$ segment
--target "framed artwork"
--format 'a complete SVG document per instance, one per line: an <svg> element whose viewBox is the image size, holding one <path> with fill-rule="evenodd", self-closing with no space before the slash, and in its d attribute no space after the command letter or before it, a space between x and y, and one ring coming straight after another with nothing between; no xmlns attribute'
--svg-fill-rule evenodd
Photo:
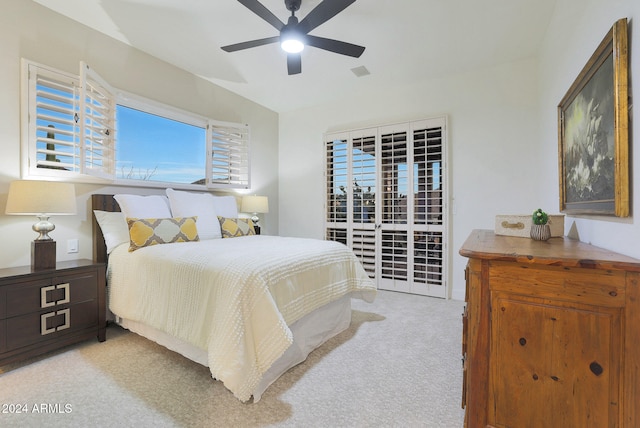
<svg viewBox="0 0 640 428"><path fill-rule="evenodd" d="M570 214L597 214L624 217L629 216L629 176L628 79L627 18L617 21L600 44L558 106L560 211Z"/></svg>

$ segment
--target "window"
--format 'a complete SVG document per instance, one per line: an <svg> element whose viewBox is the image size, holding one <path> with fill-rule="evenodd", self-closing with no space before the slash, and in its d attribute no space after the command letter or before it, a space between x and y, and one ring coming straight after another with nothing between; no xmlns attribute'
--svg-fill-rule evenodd
<svg viewBox="0 0 640 428"><path fill-rule="evenodd" d="M79 76L63 72L24 60L24 102L23 176L36 177L55 177L59 179L86 182L109 182L117 184L156 186L226 188L248 188L250 184L249 153L249 127L241 124L220 122L127 93L115 91L88 66L81 62Z"/></svg>
<svg viewBox="0 0 640 428"><path fill-rule="evenodd" d="M205 168L206 140L206 121L199 123L187 123L119 104L116 108L116 120L118 124L116 144L116 178L124 180L147 180L159 182L190 184L205 184L206 176ZM180 150L166 149L174 147Z"/></svg>

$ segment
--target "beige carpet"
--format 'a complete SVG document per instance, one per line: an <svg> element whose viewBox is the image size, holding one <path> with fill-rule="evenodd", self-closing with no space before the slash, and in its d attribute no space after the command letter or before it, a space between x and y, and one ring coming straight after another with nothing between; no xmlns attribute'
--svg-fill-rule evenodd
<svg viewBox="0 0 640 428"><path fill-rule="evenodd" d="M90 341L24 364L0 367L0 427L11 427L353 427L462 427L463 411L460 407L461 385L461 314L464 303L382 291L372 305L354 299L352 326L312 353L306 361L287 372L268 389L259 403L241 403L218 382L211 379L208 369L116 326L108 327L107 342Z"/></svg>

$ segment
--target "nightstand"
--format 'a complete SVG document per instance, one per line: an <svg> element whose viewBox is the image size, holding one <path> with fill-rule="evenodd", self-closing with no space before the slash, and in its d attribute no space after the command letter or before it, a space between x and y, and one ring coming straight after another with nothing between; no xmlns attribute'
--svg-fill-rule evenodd
<svg viewBox="0 0 640 428"><path fill-rule="evenodd" d="M0 269L0 365L25 359L94 337L101 341L106 340L106 269L104 263L95 263L89 260L74 260L63 262L58 262L55 269L32 271L29 266Z"/></svg>

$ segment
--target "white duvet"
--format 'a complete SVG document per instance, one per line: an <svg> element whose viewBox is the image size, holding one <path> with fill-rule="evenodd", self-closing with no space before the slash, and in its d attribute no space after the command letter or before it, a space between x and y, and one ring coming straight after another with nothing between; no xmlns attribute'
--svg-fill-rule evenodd
<svg viewBox="0 0 640 428"><path fill-rule="evenodd" d="M239 238L206 240L197 242L157 245L130 252L126 244L116 248L109 257L109 309L117 316L144 323L207 351L209 367L214 378L219 379L240 401L247 401L264 374L292 343L292 335L288 326L319 307L348 294L371 302L375 297L375 287L351 250L339 243L319 240L268 236L252 236Z"/></svg>

